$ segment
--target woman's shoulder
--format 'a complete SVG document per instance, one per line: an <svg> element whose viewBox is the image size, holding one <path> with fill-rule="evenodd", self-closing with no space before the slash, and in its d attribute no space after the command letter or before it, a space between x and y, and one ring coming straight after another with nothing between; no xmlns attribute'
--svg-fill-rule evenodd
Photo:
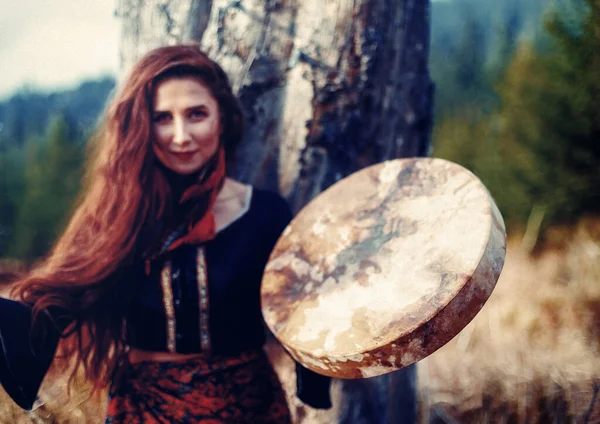
<svg viewBox="0 0 600 424"><path fill-rule="evenodd" d="M279 193L259 188L253 187L252 205L249 212L247 223L253 227L253 231L260 233L260 239L264 241L267 251L271 251L275 243L292 219L293 215L287 202Z"/></svg>
<svg viewBox="0 0 600 424"><path fill-rule="evenodd" d="M290 209L288 203L278 192L263 189L252 186L253 196L252 196L254 201L264 207L271 208L281 211L289 211Z"/></svg>
<svg viewBox="0 0 600 424"><path fill-rule="evenodd" d="M276 227L285 227L292 217L291 211L287 202L279 193L259 188L228 178L218 198L214 208L218 230L224 229L234 222L244 217L244 221L251 222L255 224L268 222Z"/></svg>
<svg viewBox="0 0 600 424"><path fill-rule="evenodd" d="M223 186L216 199L213 209L217 230L217 232L227 227L234 222L247 213L250 207L250 203L252 192L251 187L243 184L233 179L227 178Z"/></svg>
<svg viewBox="0 0 600 424"><path fill-rule="evenodd" d="M261 215L264 219L269 221L277 227L283 229L291 221L293 214L287 201L283 196L276 192L259 188L253 187L252 203L251 210L256 214Z"/></svg>
<svg viewBox="0 0 600 424"><path fill-rule="evenodd" d="M269 209L274 208L279 211L289 211L289 206L286 200L277 192L260 188L249 184L245 184L232 178L227 178L222 190L217 198L217 203L226 204L236 204L238 208L242 209L259 207Z"/></svg>

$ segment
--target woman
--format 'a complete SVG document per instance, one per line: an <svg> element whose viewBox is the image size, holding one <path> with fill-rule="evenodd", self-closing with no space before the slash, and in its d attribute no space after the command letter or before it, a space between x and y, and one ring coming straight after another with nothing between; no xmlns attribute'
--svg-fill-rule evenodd
<svg viewBox="0 0 600 424"><path fill-rule="evenodd" d="M60 340L61 351L74 356L96 391L111 384L106 422L289 422L290 418L282 388L262 349L265 339L260 309L259 288L263 270L275 242L292 217L286 203L279 195L259 190L225 177L226 158L230 158L242 136L242 114L223 70L193 45L158 48L140 59L108 109L99 135L85 192L67 228L46 260L18 284L14 293L22 303L2 299L0 306L0 382L18 405L30 409ZM315 408L329 408L329 380L297 365L298 397Z"/></svg>

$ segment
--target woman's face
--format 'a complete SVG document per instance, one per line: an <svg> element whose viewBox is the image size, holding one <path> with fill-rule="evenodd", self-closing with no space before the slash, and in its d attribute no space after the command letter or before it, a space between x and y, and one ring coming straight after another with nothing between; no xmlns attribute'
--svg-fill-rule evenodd
<svg viewBox="0 0 600 424"><path fill-rule="evenodd" d="M218 103L210 91L199 79L191 77L167 79L159 83L154 94L152 124L154 138L153 149L158 159L169 169L180 174L191 174L201 169L206 162L214 155L218 148L222 128Z"/></svg>

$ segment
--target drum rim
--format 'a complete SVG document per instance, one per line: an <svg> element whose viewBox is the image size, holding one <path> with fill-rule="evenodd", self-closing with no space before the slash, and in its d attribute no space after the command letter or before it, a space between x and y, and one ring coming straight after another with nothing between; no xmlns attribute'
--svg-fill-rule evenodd
<svg viewBox="0 0 600 424"><path fill-rule="evenodd" d="M341 362L346 361L348 357L369 354L396 342L400 342L414 334L420 329L425 326L441 313L465 290L470 290L468 281L472 279L485 254L490 248L490 243L495 241L490 237L486 243L481 243L478 253L472 257L477 259L459 283L455 284L455 288L444 297L444 302L439 304L437 308L429 310L423 319L406 328L402 333L397 333L393 336L382 337L380 342L374 343L367 348L350 352L334 352L323 349L319 350L320 355L315 355L314 350L309 350L292 342L283 340L279 337L280 331L276 331L265 318L267 327L282 345L295 351L312 358L326 358ZM292 230L294 224L306 209L310 208L319 198L336 189L343 182L355 178L392 163L400 163L402 168L406 168L407 164L426 163L438 163L461 170L477 187L484 195L487 203L485 208L488 212L489 219L486 220L486 229L482 233L492 234L495 219L497 219L501 225L503 235L501 245L495 248L506 247L506 231L504 221L491 194L480 179L470 170L459 164L440 158L428 157L393 159L368 166L356 172L337 182L319 194L306 205L302 209L291 221L277 241L268 261L269 263L274 257L280 240ZM261 311L263 311L263 286L261 282ZM455 336L459 334L462 329L472 320L468 320L456 333ZM298 305L289 313L290 317L296 312ZM492 287L496 284L500 274L500 271Z"/></svg>

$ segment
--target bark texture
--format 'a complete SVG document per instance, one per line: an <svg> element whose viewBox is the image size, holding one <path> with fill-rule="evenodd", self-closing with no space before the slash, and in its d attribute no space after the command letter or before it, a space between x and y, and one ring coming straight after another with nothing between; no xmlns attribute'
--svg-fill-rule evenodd
<svg viewBox="0 0 600 424"><path fill-rule="evenodd" d="M287 197L294 211L298 211L320 192L346 175L371 164L398 157L426 156L429 151L432 120L433 86L428 72L430 3L426 0L120 0L116 11L123 21L120 54L123 74L144 53L153 47L184 42L198 42L209 55L220 63L229 75L246 114L247 132L234 162L229 167L229 174L242 181L279 192ZM339 405L334 408L338 422L352 423L414 422L416 414L415 369L409 368L390 375L364 380L336 382ZM297 416L299 422L310 416L301 411Z"/></svg>

